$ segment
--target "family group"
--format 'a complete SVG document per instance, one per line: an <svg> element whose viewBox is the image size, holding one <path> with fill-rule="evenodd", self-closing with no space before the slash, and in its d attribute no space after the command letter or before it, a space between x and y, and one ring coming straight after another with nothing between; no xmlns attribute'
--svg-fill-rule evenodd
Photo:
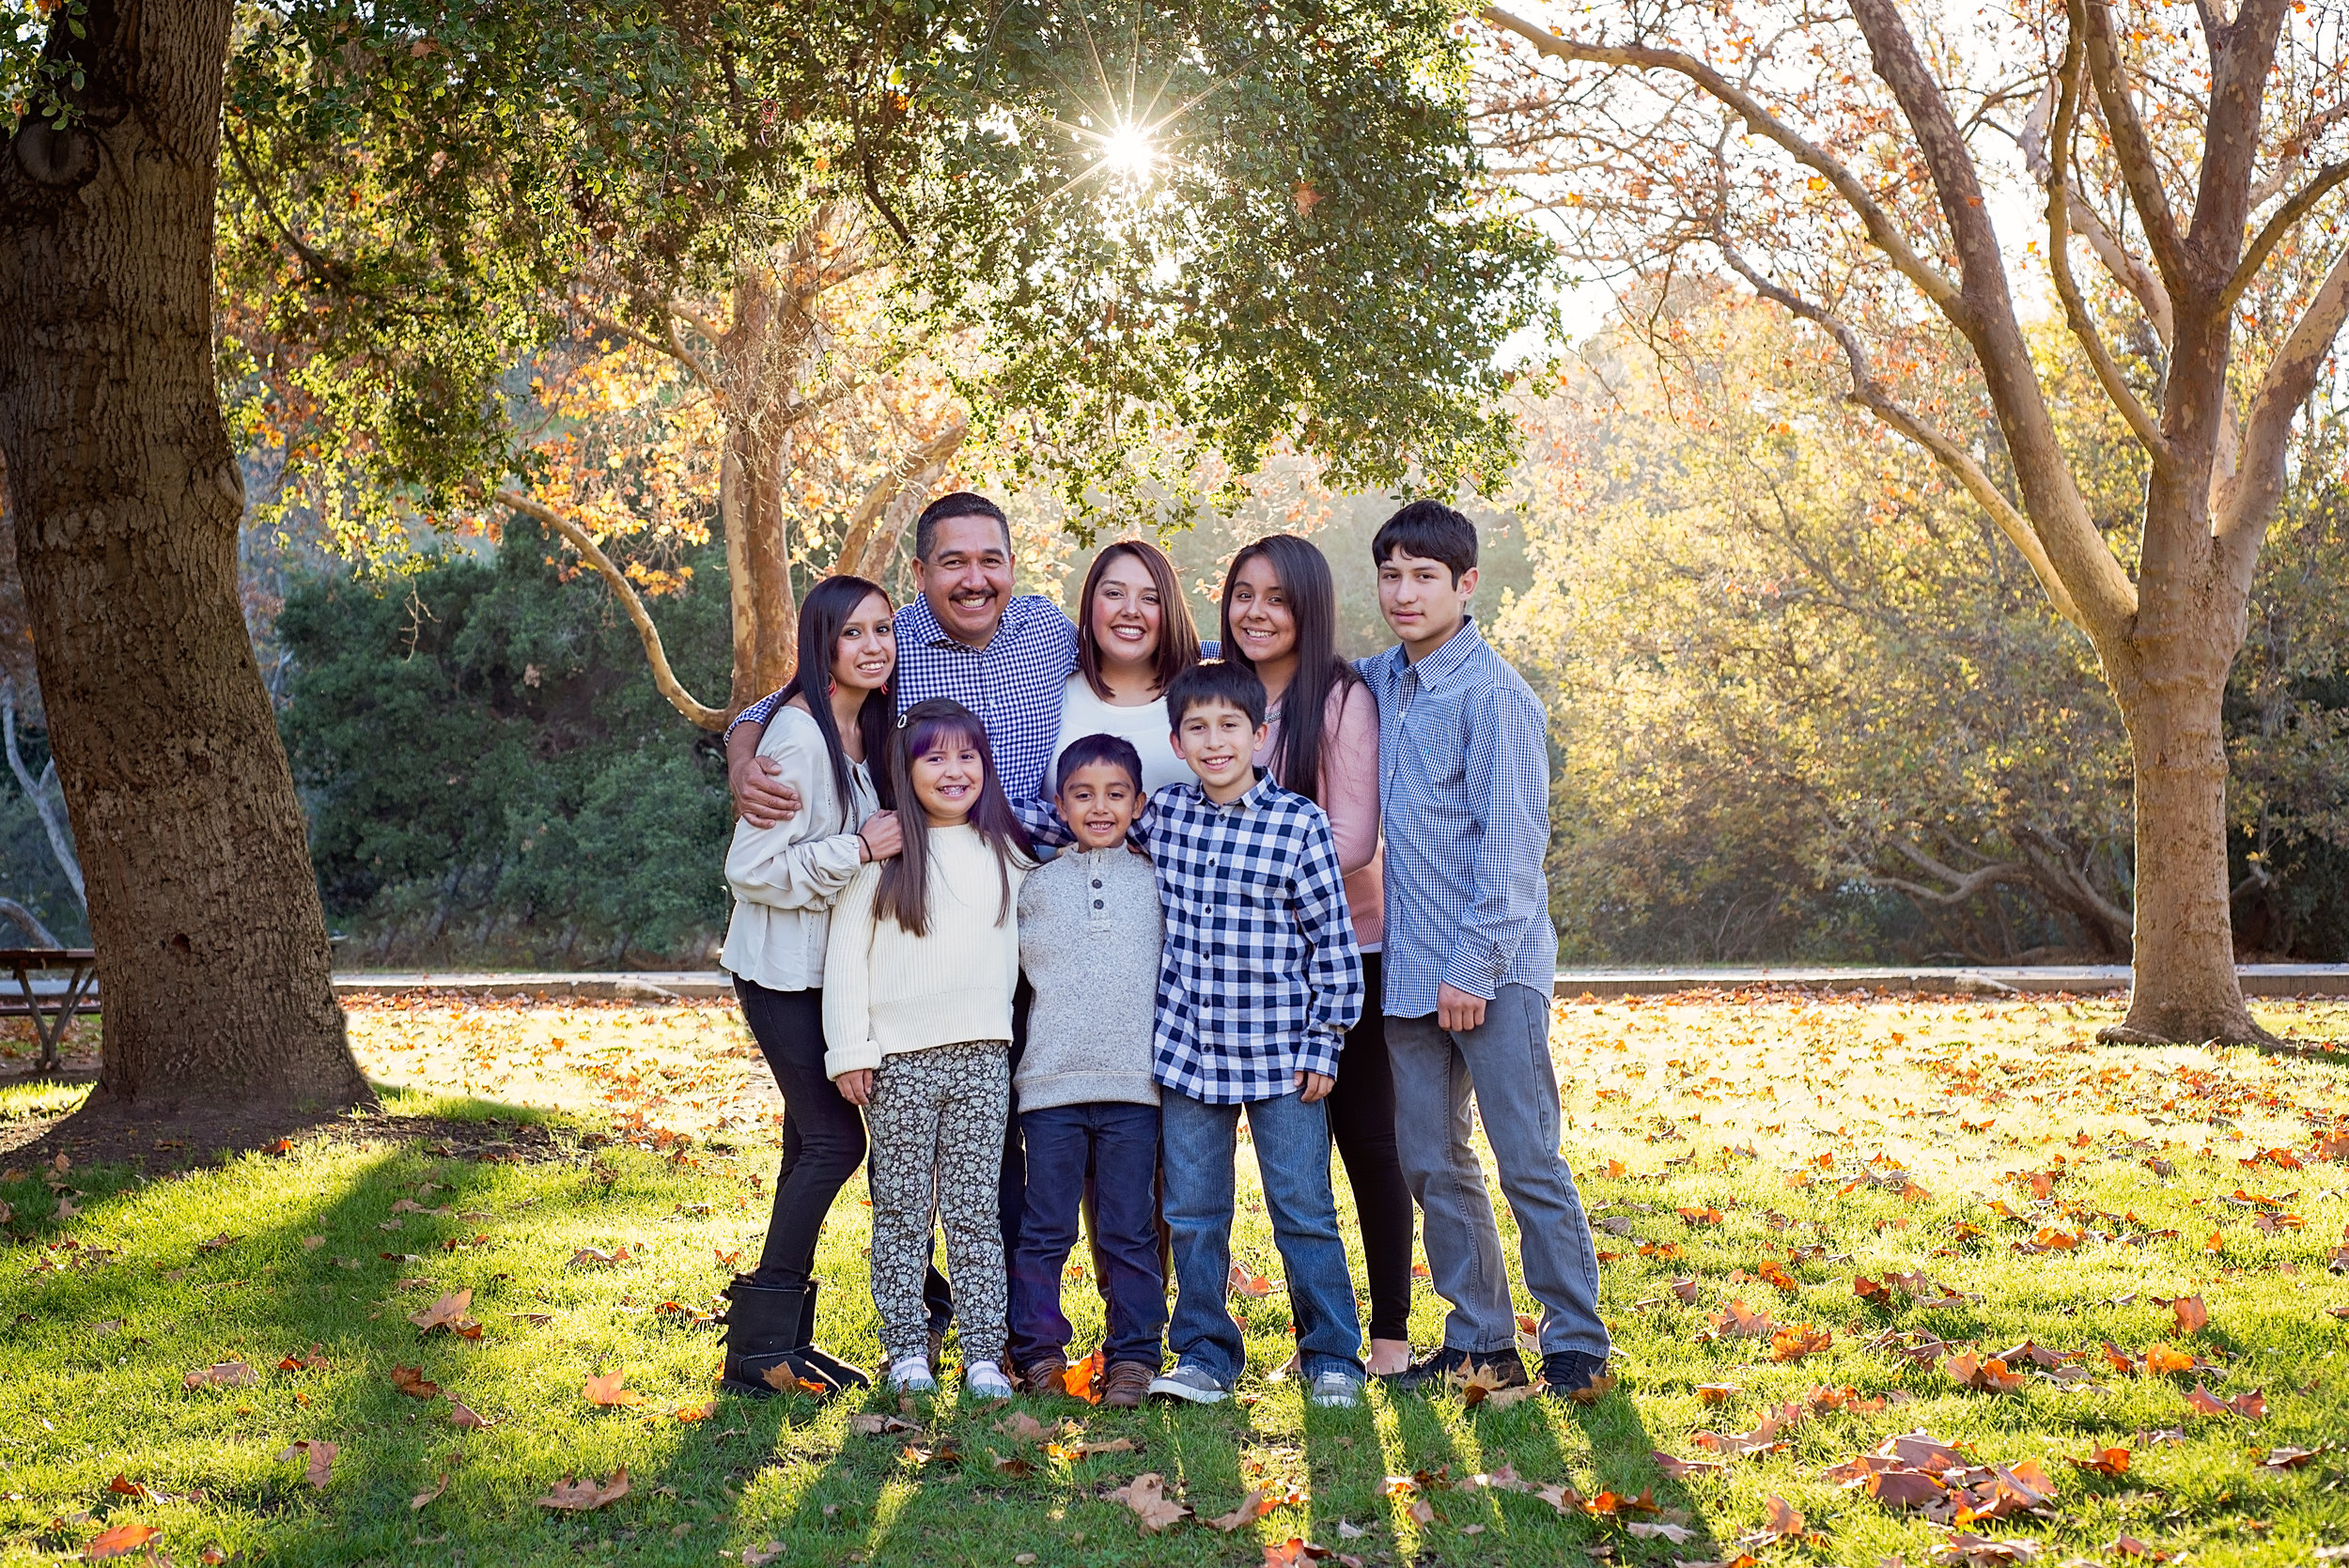
<svg viewBox="0 0 2349 1568"><path fill-rule="evenodd" d="M736 907L723 951L748 1024L784 1094L784 1157L760 1263L729 1286L723 1386L742 1392L867 1387L869 1374L817 1345L818 1239L836 1193L869 1157L870 1275L889 1386L905 1394L935 1390L947 1327L957 1326L969 1396L1068 1392L1071 1329L1060 1291L1082 1225L1106 1317L1097 1396L1111 1405L1228 1399L1246 1367L1245 1341L1228 1307L1238 1122L1247 1119L1296 1327L1294 1371L1315 1405L1354 1405L1370 1375L1401 1389L1436 1388L1474 1365L1569 1396L1592 1386L1609 1355L1591 1235L1564 1156L1548 1030L1556 944L1544 879L1549 768L1542 706L1473 623L1478 536L1462 514L1429 501L1403 506L1374 539L1379 605L1399 644L1357 664L1339 656L1330 564L1309 540L1277 534L1239 550L1223 582L1219 643L1203 647L1167 555L1143 540L1109 545L1089 567L1074 623L1047 598L1014 595L1011 530L994 502L961 491L933 501L915 523L917 598L902 608L863 578L825 579L801 606L795 676L738 718L725 741L739 821L725 866ZM1538 1369L1520 1356L1509 1272L1472 1133L1472 1100L1519 1232L1523 1286L1540 1305ZM1440 1345L1415 1361L1408 1335L1415 1207L1434 1290L1449 1304ZM1371 1310L1364 1336L1330 1181L1333 1142L1354 1192Z"/></svg>

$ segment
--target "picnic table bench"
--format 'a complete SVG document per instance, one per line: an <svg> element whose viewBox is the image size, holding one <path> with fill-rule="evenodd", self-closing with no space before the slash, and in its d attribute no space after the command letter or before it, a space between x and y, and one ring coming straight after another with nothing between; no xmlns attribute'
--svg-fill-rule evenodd
<svg viewBox="0 0 2349 1568"><path fill-rule="evenodd" d="M68 1024L76 1015L99 1011L94 974L95 950L85 948L0 948L0 969L14 973L19 995L12 998L0 989L0 1017L23 1017L32 1018L39 1045L39 1070L51 1071L59 1066L59 1046ZM67 975L62 983L35 984L34 974L62 971Z"/></svg>

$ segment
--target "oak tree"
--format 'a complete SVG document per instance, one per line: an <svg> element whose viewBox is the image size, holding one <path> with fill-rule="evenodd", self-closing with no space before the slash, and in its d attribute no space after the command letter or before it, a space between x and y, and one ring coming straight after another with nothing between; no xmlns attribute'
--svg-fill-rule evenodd
<svg viewBox="0 0 2349 1568"><path fill-rule="evenodd" d="M1832 339L1845 359L1853 399L1941 464L1997 524L2058 613L2089 639L2130 738L2136 812L2134 992L2121 1040L2257 1039L2232 962L2222 698L2244 635L2257 557L2282 489L2295 414L2327 367L2349 304L2349 252L2337 234L2349 163L2349 90L2338 9L2274 0L2197 0L2191 8L2124 0L2030 1L1950 16L1877 0L1803 8L1766 0L1636 0L1576 12L1571 28L1492 6L1481 13L1499 47L1482 122L1525 197L1583 258L1651 272L1714 264ZM2131 531L2100 529L2028 336L2017 285L2043 265L2066 324L2142 454L2144 480ZM1918 400L1922 345L1945 333L1968 360L1991 420L1986 441ZM2037 229L2022 252L1997 223L2001 192L2024 192Z"/></svg>

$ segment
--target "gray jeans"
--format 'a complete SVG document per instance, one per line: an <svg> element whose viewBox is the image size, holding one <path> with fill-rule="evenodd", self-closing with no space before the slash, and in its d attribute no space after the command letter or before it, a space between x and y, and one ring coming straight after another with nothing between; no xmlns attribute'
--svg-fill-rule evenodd
<svg viewBox="0 0 2349 1568"><path fill-rule="evenodd" d="M1538 1339L1545 1355L1572 1349L1605 1358L1610 1339L1597 1312L1598 1269L1588 1222L1560 1147L1559 1091L1548 1048L1548 1000L1531 986L1504 985L1476 1029L1456 1032L1440 1029L1434 1015L1385 1020L1395 1086L1397 1148L1405 1180L1424 1216L1424 1246L1435 1290L1451 1305L1444 1330L1445 1346L1479 1355L1514 1346L1516 1323L1508 1274L1484 1172L1470 1141L1471 1091L1496 1159L1501 1188L1519 1228L1521 1260L1526 1289L1544 1307Z"/></svg>

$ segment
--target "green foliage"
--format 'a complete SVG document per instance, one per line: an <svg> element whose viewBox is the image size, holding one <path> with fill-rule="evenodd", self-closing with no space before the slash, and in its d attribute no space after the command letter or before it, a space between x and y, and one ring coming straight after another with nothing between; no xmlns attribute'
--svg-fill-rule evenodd
<svg viewBox="0 0 2349 1568"><path fill-rule="evenodd" d="M1415 466L1434 484L1501 474L1512 445L1491 355L1535 310L1544 252L1485 206L1462 109L1463 49L1447 7L1425 0L1051 7L910 3L708 7L302 0L249 14L230 64L222 222L228 374L249 431L325 481L334 529L362 549L404 507L430 516L517 468L515 424L537 414L515 370L607 310L665 337L665 301L720 287L823 203L846 204L893 232L894 307L910 339L972 334L980 358L961 390L1029 474L1050 474L1087 516L1164 506L1204 456L1246 474L1275 441L1297 436L1329 454L1341 479L1387 484ZM1101 136L1124 119L1154 129L1148 179L1105 174ZM1173 424L1186 434L1173 456L1135 472L1136 429Z"/></svg>
<svg viewBox="0 0 2349 1568"><path fill-rule="evenodd" d="M1844 370L1829 347L1764 306L1691 295L1663 352L1621 328L1595 338L1532 419L1537 438L1521 485L1538 580L1501 621L1501 643L1550 700L1563 765L1554 803L1553 893L1569 955L1606 960L2123 958L2129 948L2134 857L2127 738L2086 640L2053 614L2024 564L1976 506L1927 460L1843 400ZM2349 629L2336 588L2349 564L2338 418L2311 422L2260 567L2253 634L2235 671L2227 717L2238 853L2237 939L2248 953L2331 960L2349 953L2337 870L2349 845ZM2142 460L2104 404L2066 399L2063 437L2124 560ZM2050 385L2087 384L2053 333L2041 339Z"/></svg>
<svg viewBox="0 0 2349 1568"><path fill-rule="evenodd" d="M2127 934L2097 903L2125 907L2129 825L2125 740L2085 642L2052 615L2029 572L1971 504L1917 454L1833 397L1838 366L1767 308L1721 301L1692 317L1681 365L1662 365L1622 332L1595 342L1544 418L1528 510L1541 585L1511 605L1501 641L1551 699L1563 760L1553 881L1570 949L1593 956L1685 960L1779 956L2010 959L2033 947L2115 952ZM1787 394L1754 397L1758 367L1767 364ZM1987 869L1979 893L1956 897L1960 877Z"/></svg>
<svg viewBox="0 0 2349 1568"><path fill-rule="evenodd" d="M633 632L598 582L561 578L545 537L518 519L490 560L447 557L390 587L337 574L311 581L289 595L276 626L296 664L281 727L310 810L312 851L331 918L353 924L357 939L345 963L394 958L539 961L586 968L630 958L703 963L728 913L720 868L731 827L720 758L700 733L682 729L651 685ZM727 646L723 592L692 586L654 601L674 658L688 679L723 683Z"/></svg>

